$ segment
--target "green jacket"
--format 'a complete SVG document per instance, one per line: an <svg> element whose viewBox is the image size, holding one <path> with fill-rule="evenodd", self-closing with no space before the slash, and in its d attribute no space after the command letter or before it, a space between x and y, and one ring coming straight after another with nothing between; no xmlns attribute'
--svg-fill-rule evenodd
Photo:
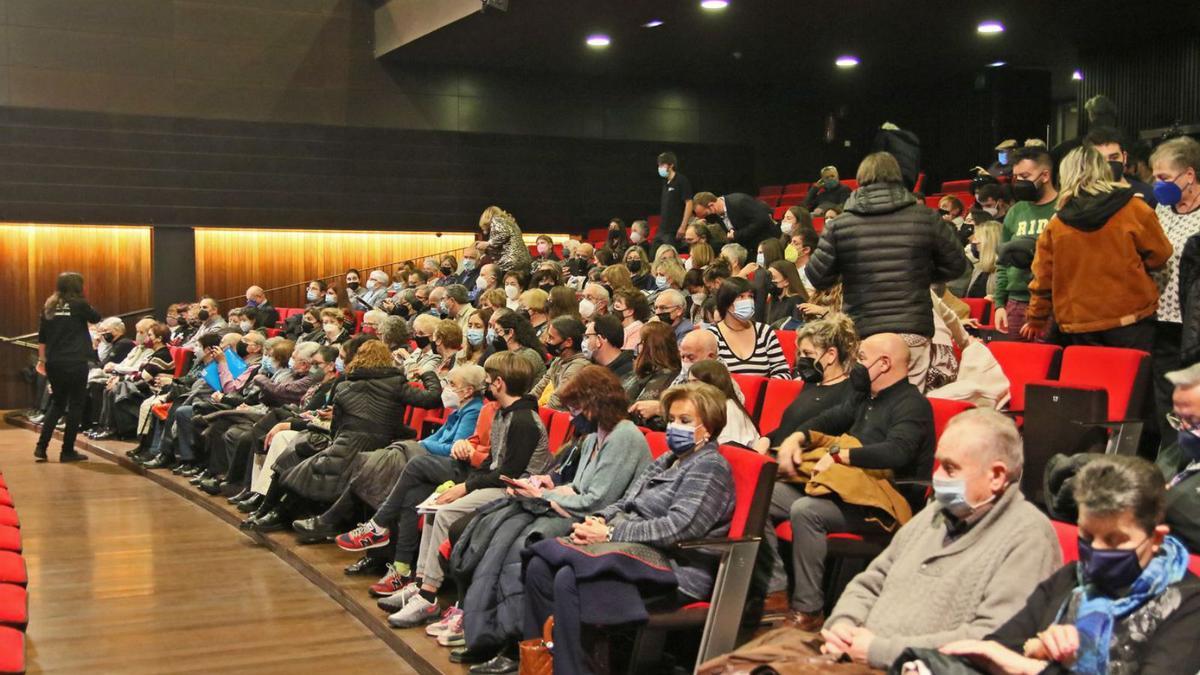
<svg viewBox="0 0 1200 675"><path fill-rule="evenodd" d="M1027 200L1013 205L1005 216L1001 236L1001 248L1011 240L1019 238L1028 238L1035 239L1040 235L1056 212L1056 201L1041 206ZM993 296L994 306L1002 308L1009 299L1028 304L1030 298L1028 286L1032 279L1032 271L999 264L996 270L995 291Z"/></svg>

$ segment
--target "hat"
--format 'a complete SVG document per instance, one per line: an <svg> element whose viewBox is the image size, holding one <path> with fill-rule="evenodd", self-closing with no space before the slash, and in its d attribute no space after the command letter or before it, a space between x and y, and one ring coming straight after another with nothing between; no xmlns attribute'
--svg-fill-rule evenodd
<svg viewBox="0 0 1200 675"><path fill-rule="evenodd" d="M1015 139L1007 139L998 144L995 148L996 151L1008 150L1016 148L1018 144Z"/></svg>
<svg viewBox="0 0 1200 675"><path fill-rule="evenodd" d="M1025 140L1024 147L1036 147L1047 148L1046 143L1043 139L1037 138L1031 138Z"/></svg>

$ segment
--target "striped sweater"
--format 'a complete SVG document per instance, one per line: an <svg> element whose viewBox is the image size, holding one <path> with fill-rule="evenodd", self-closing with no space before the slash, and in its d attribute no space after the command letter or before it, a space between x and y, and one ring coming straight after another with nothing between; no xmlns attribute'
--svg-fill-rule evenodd
<svg viewBox="0 0 1200 675"><path fill-rule="evenodd" d="M718 341L718 357L726 366L731 374L738 374L783 379L793 379L788 365L774 330L767 324L755 322L751 324L754 331L754 349L747 359L743 359L737 356L730 347L720 329L719 325L710 326L709 329L716 334Z"/></svg>

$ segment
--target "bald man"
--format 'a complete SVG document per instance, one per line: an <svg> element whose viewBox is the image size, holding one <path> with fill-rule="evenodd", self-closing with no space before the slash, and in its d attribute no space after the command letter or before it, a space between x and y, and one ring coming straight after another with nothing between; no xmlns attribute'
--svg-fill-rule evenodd
<svg viewBox="0 0 1200 675"><path fill-rule="evenodd" d="M802 452L808 448L811 430L834 435L849 434L859 441L862 447L846 448L822 458L813 471L818 474L836 462L865 469L890 470L896 480L909 479L930 480L934 450L933 413L929 402L908 379L909 349L900 335L882 332L862 340L850 378L853 387L862 394L824 412L782 442L778 450L780 477L794 475ZM883 511L849 504L834 497L806 497L801 486L777 482L772 496L771 515L774 522L789 520L793 529L792 556L795 580L791 603L797 624L804 630L819 630L824 620L822 586L828 532L849 532L882 538L887 533L871 520L879 518ZM904 492L916 512L923 506L923 488Z"/></svg>
<svg viewBox="0 0 1200 675"><path fill-rule="evenodd" d="M277 309L271 304L262 288L256 285L248 288L245 293L247 310L254 312L258 315L258 325L264 328L275 328L279 322L279 314Z"/></svg>
<svg viewBox="0 0 1200 675"><path fill-rule="evenodd" d="M705 330L693 330L686 334L679 346L680 356L682 368L678 376L671 384L672 386L684 384L688 381L688 374L693 364L705 360L718 360L718 341L715 333ZM629 412L641 414L644 419L662 415L662 408L659 400L643 400L630 405ZM741 390L735 387L739 398L743 397Z"/></svg>

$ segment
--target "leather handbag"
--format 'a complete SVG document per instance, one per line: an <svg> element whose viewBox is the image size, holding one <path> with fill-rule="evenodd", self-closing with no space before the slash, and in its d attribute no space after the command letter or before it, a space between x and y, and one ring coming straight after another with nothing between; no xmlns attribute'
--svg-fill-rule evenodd
<svg viewBox="0 0 1200 675"><path fill-rule="evenodd" d="M520 660L519 675L553 675L553 643L552 636L554 620L552 615L545 621L542 637L521 641L519 645L519 656Z"/></svg>

